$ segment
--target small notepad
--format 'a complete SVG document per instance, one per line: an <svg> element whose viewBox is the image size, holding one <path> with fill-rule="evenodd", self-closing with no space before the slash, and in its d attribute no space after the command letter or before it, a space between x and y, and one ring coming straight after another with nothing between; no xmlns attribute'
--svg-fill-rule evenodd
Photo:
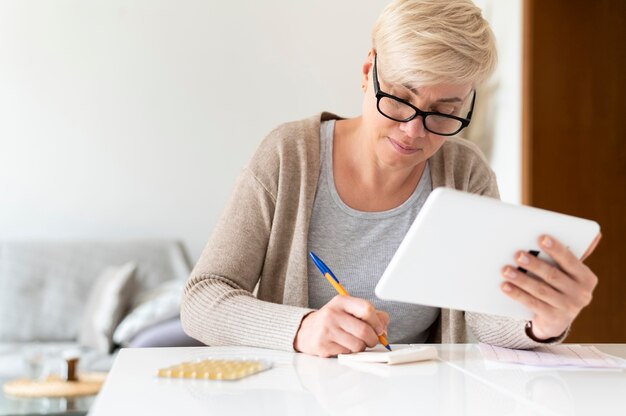
<svg viewBox="0 0 626 416"><path fill-rule="evenodd" d="M436 359L438 355L436 348L429 346L421 346L417 347L411 347L395 350L390 352L379 348L359 353L345 354L338 355L339 362L383 363L391 365L431 360Z"/></svg>

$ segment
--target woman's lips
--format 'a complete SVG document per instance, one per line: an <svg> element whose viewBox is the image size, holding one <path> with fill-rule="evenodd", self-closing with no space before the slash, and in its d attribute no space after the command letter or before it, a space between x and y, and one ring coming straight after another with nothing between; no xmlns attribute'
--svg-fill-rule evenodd
<svg viewBox="0 0 626 416"><path fill-rule="evenodd" d="M389 137L387 137L390 143L391 143L395 150L402 154L408 155L413 154L422 149L417 148L409 147L408 146L401 144L393 139Z"/></svg>

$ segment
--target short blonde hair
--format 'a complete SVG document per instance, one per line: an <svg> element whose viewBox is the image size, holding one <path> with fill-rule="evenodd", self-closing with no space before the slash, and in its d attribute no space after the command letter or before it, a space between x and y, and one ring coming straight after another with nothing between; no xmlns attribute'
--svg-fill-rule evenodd
<svg viewBox="0 0 626 416"><path fill-rule="evenodd" d="M374 26L372 33L373 46L378 56L378 65L380 74L386 82L419 86L447 83L458 84L470 83L475 86L487 80L495 68L497 61L497 54L494 35L487 21L482 17L481 10L469 0L395 0L386 7Z"/></svg>

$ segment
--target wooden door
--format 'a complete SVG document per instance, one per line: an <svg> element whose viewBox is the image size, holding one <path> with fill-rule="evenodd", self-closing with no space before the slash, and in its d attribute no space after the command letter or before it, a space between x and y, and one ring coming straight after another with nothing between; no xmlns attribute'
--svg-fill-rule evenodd
<svg viewBox="0 0 626 416"><path fill-rule="evenodd" d="M524 9L523 196L524 203L543 208L592 219L601 224L603 238L596 251L586 262L597 274L600 280L591 305L584 310L575 322L568 342L626 342L626 2L619 0L580 1L576 0L525 0Z"/></svg>

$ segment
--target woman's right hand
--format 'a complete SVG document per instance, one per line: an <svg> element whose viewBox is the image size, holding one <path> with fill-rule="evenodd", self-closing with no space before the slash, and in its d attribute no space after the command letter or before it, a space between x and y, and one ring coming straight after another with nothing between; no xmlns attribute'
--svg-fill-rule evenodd
<svg viewBox="0 0 626 416"><path fill-rule="evenodd" d="M368 301L358 298L337 295L320 309L305 316L296 335L294 342L294 347L296 351L324 357L329 357L347 353L364 351L366 347L374 347L379 343L378 335L386 334L390 316L385 312L376 310L374 306Z"/></svg>

